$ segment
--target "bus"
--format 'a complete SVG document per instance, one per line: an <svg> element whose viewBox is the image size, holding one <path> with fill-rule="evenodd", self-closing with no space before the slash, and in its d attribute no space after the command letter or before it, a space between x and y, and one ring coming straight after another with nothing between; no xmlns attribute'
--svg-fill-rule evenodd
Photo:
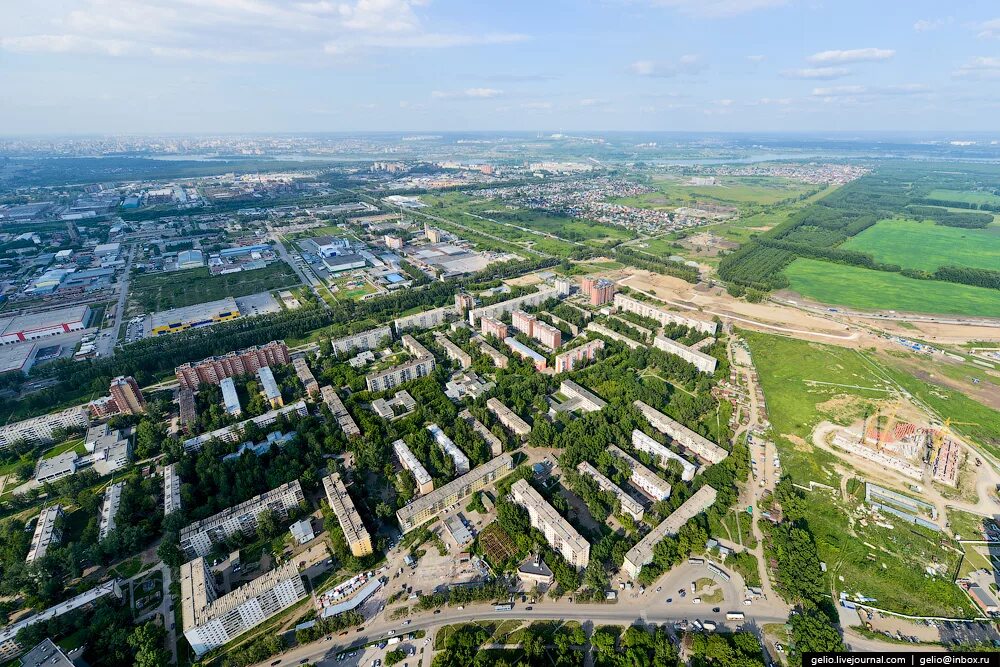
<svg viewBox="0 0 1000 667"><path fill-rule="evenodd" d="M742 612L735 611L731 611L726 613L726 619L732 621L741 621L745 619L745 614Z"/></svg>
<svg viewBox="0 0 1000 667"><path fill-rule="evenodd" d="M495 611L511 611L514 607L514 603L510 602L505 603L499 603L495 605Z"/></svg>

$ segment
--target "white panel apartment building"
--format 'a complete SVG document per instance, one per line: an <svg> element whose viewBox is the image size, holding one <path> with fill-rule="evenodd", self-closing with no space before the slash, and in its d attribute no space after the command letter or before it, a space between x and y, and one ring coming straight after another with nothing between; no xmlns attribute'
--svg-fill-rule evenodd
<svg viewBox="0 0 1000 667"><path fill-rule="evenodd" d="M652 498L657 501L669 498L671 491L671 487L669 483L662 479L631 456L616 446L612 445L607 449L612 455L626 462L630 470L630 482Z"/></svg>
<svg viewBox="0 0 1000 667"><path fill-rule="evenodd" d="M53 441L53 432L59 429L74 430L85 430L89 425L89 420L85 408L77 406L62 411L17 422L0 427L0 449L8 448L13 444L22 440L29 443L46 443Z"/></svg>
<svg viewBox="0 0 1000 667"><path fill-rule="evenodd" d="M194 651L199 657L214 648L222 646L305 597L306 591L301 577L293 560L221 597L215 589L214 578L203 558L197 558L181 566L182 624L184 634Z"/></svg>
<svg viewBox="0 0 1000 667"><path fill-rule="evenodd" d="M105 492L101 512L101 517L99 527L99 540L103 540L109 536L116 528L115 518L120 506L121 500L121 495L126 482L122 481L109 485Z"/></svg>
<svg viewBox="0 0 1000 667"><path fill-rule="evenodd" d="M181 531L179 544L189 558L193 558L207 555L215 543L223 541L237 534L247 534L256 530L258 516L266 510L271 510L284 520L290 511L306 501L299 482L295 480L223 511L206 519L190 524Z"/></svg>
<svg viewBox="0 0 1000 667"><path fill-rule="evenodd" d="M636 579L644 566L652 562L654 548L663 538L669 535L675 535L687 521L710 507L715 501L717 493L715 489L707 485L702 487L630 550L626 554L622 568L632 579Z"/></svg>
<svg viewBox="0 0 1000 667"><path fill-rule="evenodd" d="M391 389L409 381L430 375L436 366L433 356L424 356L367 376L366 381L368 391L379 392Z"/></svg>
<svg viewBox="0 0 1000 667"><path fill-rule="evenodd" d="M62 531L59 525L64 514L63 509L58 503L42 510L38 518L25 562L29 565L44 557L50 545L60 543L62 536Z"/></svg>
<svg viewBox="0 0 1000 667"><path fill-rule="evenodd" d="M333 355L342 356L353 351L375 350L392 339L392 332L390 326L383 326L373 329L337 339L331 340Z"/></svg>
<svg viewBox="0 0 1000 667"><path fill-rule="evenodd" d="M451 458L454 464L458 475L462 475L468 473L470 469L470 461L463 451L449 438L437 424L432 423L427 426L427 430L431 433L437 443L449 458Z"/></svg>
<svg viewBox="0 0 1000 667"><path fill-rule="evenodd" d="M503 450L503 444L501 440L488 429L488 428L472 415L470 411L466 408L458 416L465 421L472 427L474 431L484 439L490 447L492 456L499 456Z"/></svg>
<svg viewBox="0 0 1000 667"><path fill-rule="evenodd" d="M728 453L725 449L714 443L640 400L636 400L634 404L643 414L653 427L668 436L680 446L689 451L708 463L713 464L719 463L727 457Z"/></svg>
<svg viewBox="0 0 1000 667"><path fill-rule="evenodd" d="M370 536L360 516L341 479L339 474L335 473L324 478L323 482L329 506L336 516L352 554L356 557L361 557L373 553Z"/></svg>
<svg viewBox="0 0 1000 667"><path fill-rule="evenodd" d="M457 308L453 305L449 305L443 307L395 319L393 323L395 329L398 334L411 329L428 329L436 327L447 322L449 317L453 315L457 315Z"/></svg>
<svg viewBox="0 0 1000 667"><path fill-rule="evenodd" d="M697 471L697 466L682 457L637 428L632 431L632 445L638 451L649 453L658 460L661 467L666 468L668 462L672 460L678 462L682 468L682 481L692 481Z"/></svg>
<svg viewBox="0 0 1000 667"><path fill-rule="evenodd" d="M407 532L433 518L446 508L480 490L513 470L513 458L508 454L501 454L488 462L453 480L433 491L414 500L397 511L397 519L403 532Z"/></svg>
<svg viewBox="0 0 1000 667"><path fill-rule="evenodd" d="M251 422L262 428L275 423L279 416L293 413L303 417L308 415L308 409L304 400L300 400L294 403L268 412L244 421L187 439L183 443L184 448L189 451L200 450L203 445L213 439L218 439L224 442L236 442L242 438L243 428L246 424Z"/></svg>
<svg viewBox="0 0 1000 667"><path fill-rule="evenodd" d="M666 337L658 335L654 339L654 347L676 356L695 366L700 372L710 374L714 373L718 362L716 358L689 347Z"/></svg>
<svg viewBox="0 0 1000 667"><path fill-rule="evenodd" d="M472 364L472 356L466 352L452 341L442 334L437 334L435 337L438 344L442 346L446 354L450 359L459 363L462 369L468 369Z"/></svg>
<svg viewBox="0 0 1000 667"><path fill-rule="evenodd" d="M614 297L614 306L619 309L658 321L663 326L671 323L683 325L714 336L717 331L717 323L710 321L691 318L661 309L653 305L618 292Z"/></svg>
<svg viewBox="0 0 1000 667"><path fill-rule="evenodd" d="M588 462L585 461L578 464L577 469L580 474L587 476L593 479L601 490L610 492L615 495L619 502L621 512L630 516L636 520L641 520L644 514L644 509L642 505L614 483Z"/></svg>
<svg viewBox="0 0 1000 667"><path fill-rule="evenodd" d="M524 508L528 513L531 525L542 532L550 546L564 557L568 563L579 569L586 568L589 562L590 544L523 478L512 484L511 491L514 502Z"/></svg>
<svg viewBox="0 0 1000 667"><path fill-rule="evenodd" d="M401 465L413 475L417 486L417 492L422 495L429 493L433 490L433 480L428 472L402 439L398 439L392 443L394 451Z"/></svg>
<svg viewBox="0 0 1000 667"><path fill-rule="evenodd" d="M328 385L321 388L321 398L328 407L347 437L354 437L362 435L360 429L344 405L336 391L332 386Z"/></svg>
<svg viewBox="0 0 1000 667"><path fill-rule="evenodd" d="M531 431L531 426L501 402L498 398L493 397L487 400L487 407L497 418L501 424L520 437L526 437Z"/></svg>
<svg viewBox="0 0 1000 667"><path fill-rule="evenodd" d="M173 463L163 468L164 496L164 516L182 509L182 505L180 489L181 482L177 470L177 464Z"/></svg>
<svg viewBox="0 0 1000 667"><path fill-rule="evenodd" d="M555 288L546 288L534 293L512 299L488 306L481 307L469 310L468 315L468 321L474 328L481 317L498 317L504 314L509 313L527 306L536 306L552 298L559 298L560 294L559 290Z"/></svg>

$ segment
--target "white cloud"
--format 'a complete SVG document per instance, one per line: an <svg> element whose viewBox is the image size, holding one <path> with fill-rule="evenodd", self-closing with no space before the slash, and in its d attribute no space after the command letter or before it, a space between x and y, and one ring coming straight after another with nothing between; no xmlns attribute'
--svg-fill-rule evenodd
<svg viewBox="0 0 1000 667"><path fill-rule="evenodd" d="M890 49L870 48L860 48L862 49L838 50L829 50L816 53L808 58L809 62L816 63L846 63L868 61L881 61L889 59L895 55L895 51Z"/></svg>
<svg viewBox="0 0 1000 667"><path fill-rule="evenodd" d="M705 18L727 18L765 9L772 9L789 4L789 0L650 0L653 6L672 8L688 15Z"/></svg>
<svg viewBox="0 0 1000 667"><path fill-rule="evenodd" d="M817 68L804 68L784 71L782 74L787 78L817 80L828 80L841 78L852 73L849 69L842 67L819 67Z"/></svg>
<svg viewBox="0 0 1000 667"><path fill-rule="evenodd" d="M926 84L912 83L896 84L878 87L871 87L863 85L848 85L813 88L812 95L816 97L830 98L841 97L856 97L860 96L871 97L892 96L913 95L927 93L931 90Z"/></svg>
<svg viewBox="0 0 1000 667"><path fill-rule="evenodd" d="M521 109L530 110L549 110L553 108L553 104L550 102L543 102L537 101L535 102L530 102L522 103L520 106Z"/></svg>
<svg viewBox="0 0 1000 667"><path fill-rule="evenodd" d="M980 56L972 59L953 72L954 76L962 78L977 79L989 79L1000 78L1000 57L990 57Z"/></svg>
<svg viewBox="0 0 1000 667"><path fill-rule="evenodd" d="M485 99L498 97L503 95L503 91L497 89L482 87L475 87L457 91L442 91L436 90L431 93L432 97L438 99Z"/></svg>
<svg viewBox="0 0 1000 667"><path fill-rule="evenodd" d="M586 107L602 106L608 103L608 100L604 99L596 98L585 98L578 101L579 106Z"/></svg>
<svg viewBox="0 0 1000 667"><path fill-rule="evenodd" d="M992 39L1000 38L1000 18L989 20L978 25L978 30L980 31L977 36L981 38Z"/></svg>
<svg viewBox="0 0 1000 667"><path fill-rule="evenodd" d="M294 2L287 0L67 0L58 4L17 5L16 11L0 6L0 25L4 25L4 37L0 39L0 49L25 53L84 54L249 63L286 62L320 64L338 59L350 59L387 49L435 49L509 44L524 41L528 36L518 33L484 32L472 29L449 32L430 29L422 15L426 0L322 0Z"/></svg>
<svg viewBox="0 0 1000 667"><path fill-rule="evenodd" d="M812 90L812 95L819 97L831 97L863 94L867 92L867 87L862 85L842 85L844 86L817 87Z"/></svg>
<svg viewBox="0 0 1000 667"><path fill-rule="evenodd" d="M683 56L676 61L664 61L642 60L636 61L630 64L629 69L634 73L640 76L659 78L669 78L684 74L690 74L698 72L704 68L698 56L691 54Z"/></svg>
<svg viewBox="0 0 1000 667"><path fill-rule="evenodd" d="M750 106L770 106L774 105L781 106L785 106L789 105L793 102L792 98L774 98L762 97L755 101L747 103Z"/></svg>
<svg viewBox="0 0 1000 667"><path fill-rule="evenodd" d="M918 32L924 32L936 30L947 24L952 23L952 18L948 17L947 19L940 18L936 19L925 19L917 20L913 25L913 29Z"/></svg>

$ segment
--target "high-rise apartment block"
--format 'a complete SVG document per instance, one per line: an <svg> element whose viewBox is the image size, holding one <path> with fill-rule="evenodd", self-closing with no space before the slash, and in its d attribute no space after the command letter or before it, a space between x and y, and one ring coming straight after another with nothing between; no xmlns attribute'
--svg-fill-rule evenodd
<svg viewBox="0 0 1000 667"><path fill-rule="evenodd" d="M130 376L120 376L113 379L110 384L110 393L116 404L119 412L123 414L137 414L145 411L146 403L138 384L134 378Z"/></svg>
<svg viewBox="0 0 1000 667"><path fill-rule="evenodd" d="M599 278L591 276L587 276L582 279L581 290L587 297L591 306L600 306L609 303L613 300L616 291L616 287L613 281L603 278Z"/></svg>
<svg viewBox="0 0 1000 667"><path fill-rule="evenodd" d="M291 363L288 349L283 341L272 341L267 344L220 356L212 357L197 362L181 365L174 370L181 388L196 389L201 383L219 384L223 378L253 374L267 366Z"/></svg>
<svg viewBox="0 0 1000 667"><path fill-rule="evenodd" d="M483 317L480 322L482 336L492 335L501 340L509 336L509 330L506 324L494 317Z"/></svg>
<svg viewBox="0 0 1000 667"><path fill-rule="evenodd" d="M600 339L595 339L585 344L578 346L555 356L555 371L558 373L571 371L584 360L591 361L595 359L598 351L604 348L604 341Z"/></svg>

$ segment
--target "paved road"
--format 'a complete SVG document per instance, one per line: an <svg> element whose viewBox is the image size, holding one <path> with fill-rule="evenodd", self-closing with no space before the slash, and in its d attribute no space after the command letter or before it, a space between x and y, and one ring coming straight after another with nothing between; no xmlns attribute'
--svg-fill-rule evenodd
<svg viewBox="0 0 1000 667"><path fill-rule="evenodd" d="M103 329L98 335L96 342L97 346L97 356L101 357L112 356L117 342L120 329L124 316L130 281L130 273L137 247L134 243L129 249L129 253L121 280L119 282L119 291L114 320L110 328Z"/></svg>
<svg viewBox="0 0 1000 667"><path fill-rule="evenodd" d="M282 240L282 235L277 232L271 232L270 236L273 241L278 252L279 258L292 267L300 281L311 289L319 301L325 308L329 309L329 305L320 295L318 289L322 284L310 270L308 274L303 268L288 251Z"/></svg>

